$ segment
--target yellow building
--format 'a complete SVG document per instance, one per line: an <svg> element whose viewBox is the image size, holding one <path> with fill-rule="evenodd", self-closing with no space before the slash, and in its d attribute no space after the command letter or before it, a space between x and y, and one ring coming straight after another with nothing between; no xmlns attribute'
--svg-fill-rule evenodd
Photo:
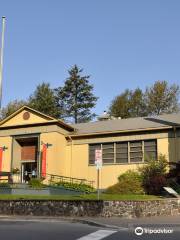
<svg viewBox="0 0 180 240"><path fill-rule="evenodd" d="M94 182L95 188L97 183L97 172L95 164L95 151L99 149L102 150L103 165L100 171L100 188L105 188L115 183L120 174L129 169L136 169L139 165L144 164L145 156L152 156L155 158L160 154L165 154L169 161L180 161L180 114L170 114L149 118L142 118L118 119L70 125L34 110L26 106L24 106L7 118L0 122L0 171L10 172L19 170L21 174L19 181L24 181L24 176L26 172L31 172L35 171L38 177L43 176L46 178L47 174L52 174L89 180Z"/></svg>

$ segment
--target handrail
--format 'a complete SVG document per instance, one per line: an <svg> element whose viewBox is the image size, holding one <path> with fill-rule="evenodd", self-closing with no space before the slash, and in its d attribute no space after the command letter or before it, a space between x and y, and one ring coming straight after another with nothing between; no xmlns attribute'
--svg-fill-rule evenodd
<svg viewBox="0 0 180 240"><path fill-rule="evenodd" d="M58 182L64 182L80 184L85 184L90 186L93 187L94 183L94 181L86 180L88 179L79 178L69 177L60 175L52 174L47 173L46 176L48 176L44 179L47 179L51 185L52 184ZM22 174L22 172L15 173L9 172L3 172L5 173L0 172L0 182L1 180L1 176L4 177L8 177L8 182L12 182L16 183L21 182ZM13 179L13 174L16 177L14 178Z"/></svg>
<svg viewBox="0 0 180 240"><path fill-rule="evenodd" d="M50 178L49 181L50 183L59 182L57 181L62 182L68 182L74 184L72 183L82 184L91 185L89 186L93 187L94 181L92 181L85 179L70 177L64 176L53 174L51 174L47 173L46 175Z"/></svg>

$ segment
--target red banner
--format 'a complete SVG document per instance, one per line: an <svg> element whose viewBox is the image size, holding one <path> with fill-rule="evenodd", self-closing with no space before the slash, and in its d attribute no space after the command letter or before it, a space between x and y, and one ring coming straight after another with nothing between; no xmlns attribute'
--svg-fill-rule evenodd
<svg viewBox="0 0 180 240"><path fill-rule="evenodd" d="M43 144L42 153L42 177L45 178L46 176L46 161L47 149L47 145L45 144Z"/></svg>
<svg viewBox="0 0 180 240"><path fill-rule="evenodd" d="M3 153L3 149L4 148L0 147L0 173L2 170L2 163Z"/></svg>

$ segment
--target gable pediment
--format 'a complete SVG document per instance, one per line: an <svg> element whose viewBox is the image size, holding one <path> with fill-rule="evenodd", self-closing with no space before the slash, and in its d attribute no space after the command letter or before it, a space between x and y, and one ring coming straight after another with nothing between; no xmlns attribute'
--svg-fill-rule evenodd
<svg viewBox="0 0 180 240"><path fill-rule="evenodd" d="M32 109L28 107L23 107L2 121L0 123L0 127L16 126L21 125L25 125L34 124L50 122L56 120L53 118L40 113L39 112Z"/></svg>

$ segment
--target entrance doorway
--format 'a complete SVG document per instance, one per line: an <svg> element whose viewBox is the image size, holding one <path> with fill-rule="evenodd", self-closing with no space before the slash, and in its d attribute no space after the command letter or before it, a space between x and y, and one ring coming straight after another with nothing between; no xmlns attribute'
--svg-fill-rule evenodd
<svg viewBox="0 0 180 240"><path fill-rule="evenodd" d="M40 176L39 171L40 171L39 160L39 150L38 152L39 146L39 137L37 136L31 136L25 135L27 136L19 136L14 138L13 149L13 161L12 168L18 168L20 171L20 178L22 183L25 182L29 181L32 177L38 177Z"/></svg>
<svg viewBox="0 0 180 240"><path fill-rule="evenodd" d="M34 177L35 179L37 176L37 162L23 162L21 165L21 181L24 182L28 181L29 180Z"/></svg>

